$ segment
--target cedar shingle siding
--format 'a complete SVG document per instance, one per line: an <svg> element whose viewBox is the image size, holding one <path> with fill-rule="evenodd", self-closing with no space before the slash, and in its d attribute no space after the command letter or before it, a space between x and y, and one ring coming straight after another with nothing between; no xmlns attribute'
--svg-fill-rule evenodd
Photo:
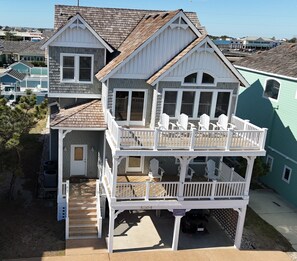
<svg viewBox="0 0 297 261"><path fill-rule="evenodd" d="M95 94L101 94L101 84L94 75L93 79L93 83L88 84L84 83L60 83L60 54L63 53L86 54L94 54L94 66L93 75L104 66L104 49L85 48L63 47L53 47L49 46L49 68L51 68L49 71L49 91L53 93L72 93Z"/></svg>

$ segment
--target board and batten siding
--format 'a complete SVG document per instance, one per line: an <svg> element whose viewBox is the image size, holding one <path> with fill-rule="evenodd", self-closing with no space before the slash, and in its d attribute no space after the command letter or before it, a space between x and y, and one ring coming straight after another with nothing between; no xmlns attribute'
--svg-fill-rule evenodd
<svg viewBox="0 0 297 261"><path fill-rule="evenodd" d="M104 65L105 49L101 48L102 49L88 48L84 48L64 47L50 46L49 49L49 93L70 93L75 94L73 93L82 94L101 94L101 84L95 76L95 75ZM93 74L94 72L93 79L93 83L69 83L61 82L60 75L61 74L60 69L60 53L83 54L89 54L94 55Z"/></svg>
<svg viewBox="0 0 297 261"><path fill-rule="evenodd" d="M170 26L154 39L146 46L136 55L120 69L117 72L113 77L118 78L129 78L129 75L138 75L137 79L138 78L143 79L147 79L155 72L161 68L165 64L175 56L197 37L192 31L189 27L187 29L177 28L171 28Z"/></svg>
<svg viewBox="0 0 297 261"><path fill-rule="evenodd" d="M70 175L70 169L71 149L71 145L77 144L82 145L86 144L88 146L87 157L87 178L97 178L98 170L97 166L98 156L98 151L102 157L103 153L104 135L104 131L72 131L66 135L63 141L63 180L69 179ZM92 152L92 146L94 150Z"/></svg>

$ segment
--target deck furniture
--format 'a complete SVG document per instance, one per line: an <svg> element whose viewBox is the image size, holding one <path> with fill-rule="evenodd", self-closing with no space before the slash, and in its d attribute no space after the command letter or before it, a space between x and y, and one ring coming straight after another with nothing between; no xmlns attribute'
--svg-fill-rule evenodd
<svg viewBox="0 0 297 261"><path fill-rule="evenodd" d="M219 128L221 130L228 130L228 128L234 129L235 127L236 126L230 123L228 123L228 116L224 115L226 114L221 114L218 119L217 124L216 122L217 128Z"/></svg>
<svg viewBox="0 0 297 261"><path fill-rule="evenodd" d="M207 177L208 181L211 180L217 180L219 178L221 171L217 168L216 167L215 162L211 159L207 161L207 164L205 168L205 176Z"/></svg>
<svg viewBox="0 0 297 261"><path fill-rule="evenodd" d="M210 126L212 126L213 131L216 127L216 125L214 125L214 124L210 122L210 117L206 114L204 114L200 116L200 121L198 123L198 130L204 131L208 131L210 130Z"/></svg>
<svg viewBox="0 0 297 261"><path fill-rule="evenodd" d="M170 116L165 113L162 113L160 119L159 123L158 121L158 125L161 131L162 130L168 130L176 128L176 125L175 124L170 122L169 117Z"/></svg>
<svg viewBox="0 0 297 261"><path fill-rule="evenodd" d="M191 183L194 173L195 175L195 172L192 168L188 166L187 169L185 178L186 180L188 179ZM178 176L180 176L180 166L178 166Z"/></svg>
<svg viewBox="0 0 297 261"><path fill-rule="evenodd" d="M157 159L153 158L150 162L149 168L150 170L149 174L148 174L150 178L150 180L159 179L161 182L162 180L162 178L165 171L160 167L159 166L159 161Z"/></svg>
<svg viewBox="0 0 297 261"><path fill-rule="evenodd" d="M183 113L179 115L178 120L176 123L176 125L179 129L180 130L188 130L188 126L190 126L190 129L192 129L196 126L193 124L188 122L188 115L187 115Z"/></svg>

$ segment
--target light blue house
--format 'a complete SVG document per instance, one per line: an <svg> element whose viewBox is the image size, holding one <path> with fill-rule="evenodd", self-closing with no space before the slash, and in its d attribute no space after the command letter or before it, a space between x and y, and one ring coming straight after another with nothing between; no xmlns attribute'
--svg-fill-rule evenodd
<svg viewBox="0 0 297 261"><path fill-rule="evenodd" d="M19 72L27 75L31 74L31 70L34 66L30 63L22 60L21 61L11 64L9 67Z"/></svg>
<svg viewBox="0 0 297 261"><path fill-rule="evenodd" d="M293 204L297 205L297 136L297 124L296 120L297 104L297 44L284 44L268 51L255 54L251 57L247 57L237 62L237 68L250 84L250 86L242 91L238 98L237 115L243 118L248 118L252 123L269 129L266 145L267 155L265 161L270 167L268 175L262 178L263 183L272 188L287 200Z"/></svg>

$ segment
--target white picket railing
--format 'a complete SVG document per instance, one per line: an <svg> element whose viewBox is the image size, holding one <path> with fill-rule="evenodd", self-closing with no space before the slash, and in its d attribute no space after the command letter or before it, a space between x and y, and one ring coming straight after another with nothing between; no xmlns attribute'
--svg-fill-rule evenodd
<svg viewBox="0 0 297 261"><path fill-rule="evenodd" d="M62 198L64 198L65 200L66 196L66 182L62 182Z"/></svg>
<svg viewBox="0 0 297 261"><path fill-rule="evenodd" d="M65 226L65 235L66 239L69 239L69 180L68 180L65 182L66 184L65 190L66 194L66 209Z"/></svg>
<svg viewBox="0 0 297 261"><path fill-rule="evenodd" d="M231 122L235 127L234 129L222 130L217 130L201 131L194 128L191 130L161 130L158 128L153 129L127 128L120 127L116 122L113 116L107 110L107 121L109 133L117 149L149 149L158 150L167 149L190 150L212 149L215 150L230 150L235 149L248 150L252 149L256 150L260 150L264 149L267 130L258 127L250 123L235 116L232 115Z"/></svg>
<svg viewBox="0 0 297 261"><path fill-rule="evenodd" d="M105 164L104 171L105 177L107 180L109 188L111 189L112 179L112 171L109 165L107 160L105 160Z"/></svg>
<svg viewBox="0 0 297 261"><path fill-rule="evenodd" d="M100 196L100 180L97 179L96 182L96 202L97 218L97 226L98 238L101 238L102 236L102 217L101 213Z"/></svg>

